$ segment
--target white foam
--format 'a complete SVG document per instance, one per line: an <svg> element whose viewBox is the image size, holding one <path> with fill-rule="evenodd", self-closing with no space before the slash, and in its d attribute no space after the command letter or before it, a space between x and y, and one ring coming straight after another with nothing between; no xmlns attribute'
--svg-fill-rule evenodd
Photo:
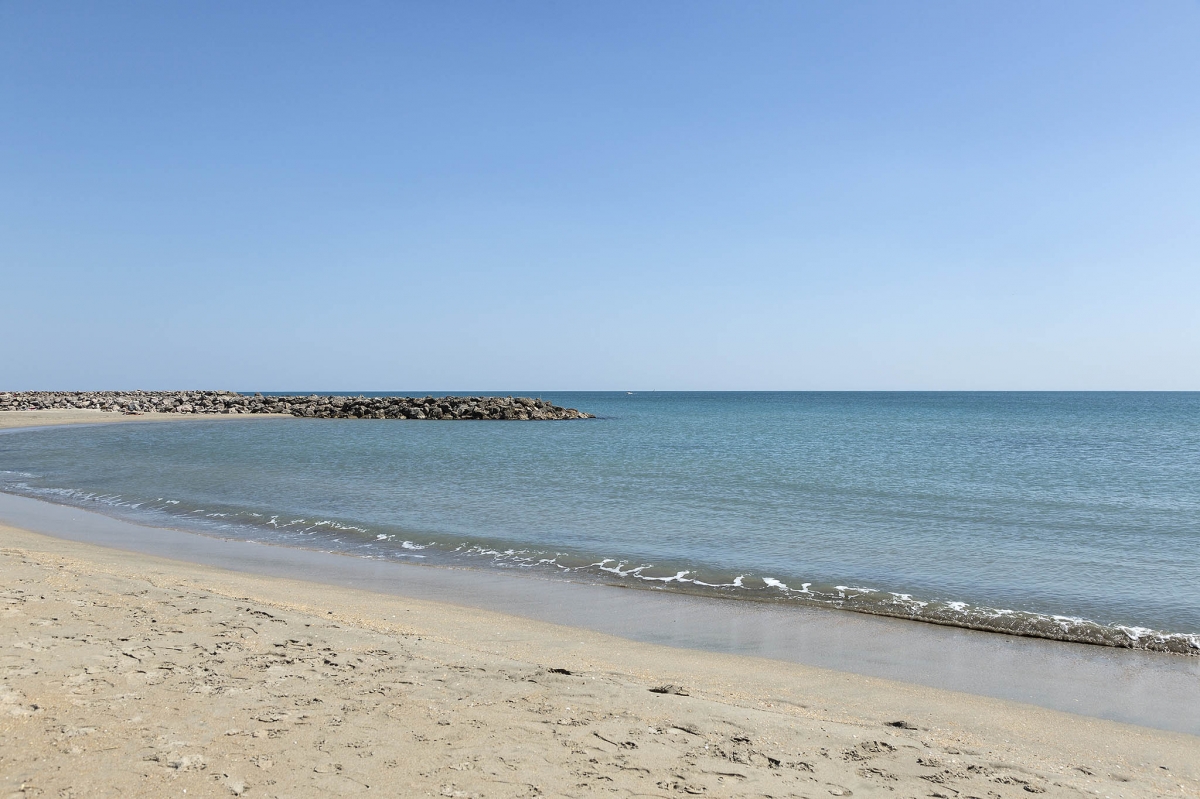
<svg viewBox="0 0 1200 799"><path fill-rule="evenodd" d="M1145 637L1155 636L1157 632L1149 628L1141 627L1130 627L1119 625L1115 628L1126 634L1131 640L1136 642Z"/></svg>
<svg viewBox="0 0 1200 799"><path fill-rule="evenodd" d="M903 593L889 592L893 598L893 603L905 606L917 610L923 609L929 605L929 602L915 599L911 594Z"/></svg>
<svg viewBox="0 0 1200 799"><path fill-rule="evenodd" d="M730 583L716 584L704 582L698 579L694 579L687 581L697 585L707 587L734 587L739 588L744 587L742 583L745 575L740 575Z"/></svg>
<svg viewBox="0 0 1200 799"><path fill-rule="evenodd" d="M691 572L687 570L684 570L677 573L676 575L667 577L652 577L639 574L637 576L641 579L649 581L657 581L666 583L675 582L694 582L693 580L685 579L686 575Z"/></svg>
<svg viewBox="0 0 1200 799"><path fill-rule="evenodd" d="M652 564L644 565L629 569L623 571L621 567L625 565L626 561L617 561L607 558L597 563L590 564L590 567L594 567L606 572L615 574L622 577L631 576L640 576L640 572L644 569L652 566ZM617 565L613 567L607 566L608 563L616 563Z"/></svg>
<svg viewBox="0 0 1200 799"><path fill-rule="evenodd" d="M1058 615L1051 615L1046 617L1059 625L1060 628L1065 632L1076 626L1094 624L1082 618Z"/></svg>

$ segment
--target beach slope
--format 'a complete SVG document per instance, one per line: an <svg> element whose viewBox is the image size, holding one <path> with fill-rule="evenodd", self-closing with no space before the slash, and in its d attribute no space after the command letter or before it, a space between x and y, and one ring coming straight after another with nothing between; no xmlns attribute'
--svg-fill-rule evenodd
<svg viewBox="0 0 1200 799"><path fill-rule="evenodd" d="M97 547L0 526L0 796L282 796L369 795L410 796L941 796L1013 797L1031 795L1200 796L1200 739L1007 702L774 661L667 648L473 609L226 571Z"/></svg>

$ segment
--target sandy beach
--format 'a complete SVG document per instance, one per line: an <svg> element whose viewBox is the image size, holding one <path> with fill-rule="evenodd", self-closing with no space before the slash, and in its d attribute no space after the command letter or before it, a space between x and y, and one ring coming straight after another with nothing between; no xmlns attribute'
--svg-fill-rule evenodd
<svg viewBox="0 0 1200 799"><path fill-rule="evenodd" d="M1200 738L1053 711L1034 706L766 659L678 649L472 608L219 569L0 527L2 675L0 679L0 793L5 796L314 796L356 794L398 796L852 796L1012 797L1029 795L1200 796ZM0 417L1 426L152 419L80 411Z"/></svg>
<svg viewBox="0 0 1200 799"><path fill-rule="evenodd" d="M293 418L286 414L257 414L252 417L240 415L215 414L193 415L188 414L158 413L125 414L86 409L59 410L59 409L34 411L10 411L0 412L0 430L17 428L88 424L175 422L190 420L221 421L246 421L250 418Z"/></svg>
<svg viewBox="0 0 1200 799"><path fill-rule="evenodd" d="M320 795L366 793L396 796L577 796L595 793L638 796L1020 796L1024 795L1199 796L1198 739L995 700L772 661L667 648L472 609L224 571L65 541L1 527L4 610L0 616L4 676L0 694L0 768L5 796Z"/></svg>

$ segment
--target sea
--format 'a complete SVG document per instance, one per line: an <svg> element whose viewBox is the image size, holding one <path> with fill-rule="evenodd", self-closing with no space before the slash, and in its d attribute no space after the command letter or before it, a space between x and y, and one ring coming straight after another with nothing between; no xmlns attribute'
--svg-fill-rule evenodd
<svg viewBox="0 0 1200 799"><path fill-rule="evenodd" d="M72 505L151 525L213 536L458 569L503 570L560 579L889 616L1000 633L1193 655L1200 654L1200 393L838 392L334 392L349 395L495 394L538 397L594 414L594 419L547 422L340 420L258 418L26 429L0 435L0 491Z"/></svg>

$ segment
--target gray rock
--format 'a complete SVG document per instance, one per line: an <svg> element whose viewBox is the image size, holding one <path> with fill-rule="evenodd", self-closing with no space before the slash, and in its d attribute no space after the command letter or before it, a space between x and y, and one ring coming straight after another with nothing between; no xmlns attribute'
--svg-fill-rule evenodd
<svg viewBox="0 0 1200 799"><path fill-rule="evenodd" d="M553 405L544 400L525 397L460 397L456 396L415 398L406 396L366 397L320 396L266 396L259 394L248 396L226 391L156 392L135 391L102 392L0 392L0 411L65 408L89 408L109 412L140 413L154 411L184 414L237 414L284 413L307 418L353 418L439 420L558 420L592 418L590 414Z"/></svg>

